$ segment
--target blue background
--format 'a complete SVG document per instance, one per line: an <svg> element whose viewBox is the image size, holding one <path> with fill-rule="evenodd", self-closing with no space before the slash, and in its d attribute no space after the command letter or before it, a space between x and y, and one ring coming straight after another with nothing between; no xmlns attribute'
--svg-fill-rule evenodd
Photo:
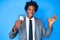
<svg viewBox="0 0 60 40"><path fill-rule="evenodd" d="M10 40L9 35L9 33L13 27L15 23L15 21L19 19L19 15L23 15L26 16L26 11L25 13L24 7L27 1L31 1L29 0L0 0L0 40ZM47 17L50 18L54 15L58 16L57 17L57 19L53 25L53 30L49 38L45 38L44 35L42 39L45 40L60 40L60 2L59 4L60 0L33 0L36 1L39 6L38 10L35 14L34 16L43 20L45 27L46 29L48 25ZM19 40L18 36L17 36L12 40Z"/></svg>

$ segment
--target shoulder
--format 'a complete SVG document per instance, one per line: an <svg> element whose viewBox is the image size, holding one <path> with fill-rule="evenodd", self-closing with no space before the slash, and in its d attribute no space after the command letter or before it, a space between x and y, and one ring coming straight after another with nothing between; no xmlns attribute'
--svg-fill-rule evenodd
<svg viewBox="0 0 60 40"><path fill-rule="evenodd" d="M40 23L38 24L43 24L43 20L39 18L35 18L35 22Z"/></svg>

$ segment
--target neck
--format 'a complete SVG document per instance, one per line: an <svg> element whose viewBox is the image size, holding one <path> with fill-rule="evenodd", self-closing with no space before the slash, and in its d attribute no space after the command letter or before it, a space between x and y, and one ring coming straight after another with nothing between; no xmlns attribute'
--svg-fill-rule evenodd
<svg viewBox="0 0 60 40"><path fill-rule="evenodd" d="M30 19L32 19L34 17L30 17L26 16Z"/></svg>

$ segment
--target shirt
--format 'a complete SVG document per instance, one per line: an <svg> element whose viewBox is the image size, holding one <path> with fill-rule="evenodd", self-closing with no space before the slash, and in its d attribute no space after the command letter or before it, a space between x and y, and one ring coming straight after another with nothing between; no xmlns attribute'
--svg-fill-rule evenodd
<svg viewBox="0 0 60 40"><path fill-rule="evenodd" d="M35 21L34 17L30 19L31 21L32 19L32 26L33 36L33 40L35 40ZM29 40L29 18L27 16L26 19L26 26L27 36L27 40Z"/></svg>

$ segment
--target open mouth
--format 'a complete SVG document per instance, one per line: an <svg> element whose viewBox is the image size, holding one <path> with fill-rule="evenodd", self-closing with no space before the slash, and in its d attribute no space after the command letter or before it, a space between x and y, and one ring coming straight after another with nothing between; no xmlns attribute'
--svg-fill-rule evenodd
<svg viewBox="0 0 60 40"><path fill-rule="evenodd" d="M29 16L32 16L34 14L29 14Z"/></svg>

